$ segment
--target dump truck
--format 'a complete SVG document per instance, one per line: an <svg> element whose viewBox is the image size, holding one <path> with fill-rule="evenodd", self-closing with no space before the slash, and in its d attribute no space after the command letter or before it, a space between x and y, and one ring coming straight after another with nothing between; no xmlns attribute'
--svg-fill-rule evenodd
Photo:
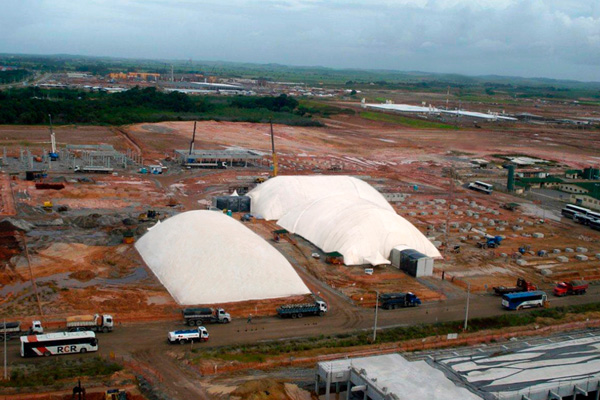
<svg viewBox="0 0 600 400"><path fill-rule="evenodd" d="M537 290L537 286L529 282L522 278L518 278L517 281L516 286L512 287L507 287L503 286L493 287L494 292L498 295L502 295L510 293L522 292L535 291Z"/></svg>
<svg viewBox="0 0 600 400"><path fill-rule="evenodd" d="M183 317L187 325L190 326L200 325L203 323L229 323L231 320L231 315L221 308L216 309L210 308L187 308L182 311Z"/></svg>
<svg viewBox="0 0 600 400"><path fill-rule="evenodd" d="M590 284L582 280L575 280L568 282L561 282L557 284L553 291L554 295L559 297L569 295L581 295L585 294Z"/></svg>
<svg viewBox="0 0 600 400"><path fill-rule="evenodd" d="M167 338L169 343L173 344L177 343L182 344L198 341L205 342L209 340L209 334L205 327L201 326L194 329L182 330L178 330L169 332Z"/></svg>
<svg viewBox="0 0 600 400"><path fill-rule="evenodd" d="M67 329L69 332L86 331L91 331L107 333L112 331L114 326L114 321L112 315L106 315L96 314L94 315L83 315L67 317Z"/></svg>
<svg viewBox="0 0 600 400"><path fill-rule="evenodd" d="M32 325L29 329L25 331L21 330L21 322L7 322L4 324L0 323L0 341L9 340L14 337L26 335L43 334L44 331L42 325L41 321L32 321Z"/></svg>
<svg viewBox="0 0 600 400"><path fill-rule="evenodd" d="M405 293L391 293L381 294L379 297L379 304L381 308L386 309L392 309L408 307L414 307L421 304L421 300L414 294L410 292Z"/></svg>
<svg viewBox="0 0 600 400"><path fill-rule="evenodd" d="M323 316L327 311L328 307L326 302L318 300L313 303L297 304L291 304L283 305L277 308L277 314L281 317L301 318L306 315L314 315Z"/></svg>

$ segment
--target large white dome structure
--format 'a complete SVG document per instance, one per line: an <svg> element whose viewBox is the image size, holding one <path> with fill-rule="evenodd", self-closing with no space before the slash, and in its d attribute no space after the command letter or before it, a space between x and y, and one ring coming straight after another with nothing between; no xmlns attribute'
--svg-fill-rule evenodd
<svg viewBox="0 0 600 400"><path fill-rule="evenodd" d="M317 246L325 252L331 252L336 251L342 254L346 265L357 265L368 264L377 265L390 263L389 258L392 248L400 245L404 245L432 258L442 257L435 247L416 227L393 211L379 206L367 200L361 198L336 195L322 198L299 207L287 213L277 222L280 226L293 233L300 235Z"/></svg>
<svg viewBox="0 0 600 400"><path fill-rule="evenodd" d="M248 193L251 198L251 212L268 220L276 220L282 217L288 212L298 207L327 196L336 195L341 195L368 200L382 208L393 211L392 207L379 192L367 183L359 179L348 176L337 176L316 175L312 176L277 176L261 184Z"/></svg>
<svg viewBox="0 0 600 400"><path fill-rule="evenodd" d="M135 245L145 262L177 302L181 305L211 304L286 297L309 294L309 290L285 257L263 239L239 222L221 213L210 211L189 211L169 218L147 232Z"/></svg>

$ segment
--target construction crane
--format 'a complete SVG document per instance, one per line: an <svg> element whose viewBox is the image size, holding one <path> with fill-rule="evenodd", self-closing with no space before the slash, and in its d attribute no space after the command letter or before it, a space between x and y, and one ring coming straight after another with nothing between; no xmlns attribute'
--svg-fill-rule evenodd
<svg viewBox="0 0 600 400"><path fill-rule="evenodd" d="M194 121L193 135L192 139L190 143L189 156L192 156L192 154L194 150L194 144L195 140L196 128L197 121Z"/></svg>
<svg viewBox="0 0 600 400"><path fill-rule="evenodd" d="M50 160L54 161L58 160L59 156L56 147L55 133L53 131L52 123L51 114L48 114L49 118L50 139L51 143L51 151L49 152L49 156Z"/></svg>
<svg viewBox="0 0 600 400"><path fill-rule="evenodd" d="M275 177L277 176L278 170L277 156L276 154L274 142L274 136L273 129L272 120L270 120L270 128L271 138L272 150L273 168L273 172L272 176Z"/></svg>

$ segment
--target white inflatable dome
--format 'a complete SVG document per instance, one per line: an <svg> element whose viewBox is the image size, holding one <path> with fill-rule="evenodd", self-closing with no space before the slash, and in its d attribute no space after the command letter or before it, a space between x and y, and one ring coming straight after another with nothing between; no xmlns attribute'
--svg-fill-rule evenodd
<svg viewBox="0 0 600 400"><path fill-rule="evenodd" d="M372 264L373 265L388 264L391 250L398 245L403 245L416 250L430 257L442 257L435 247L416 227L393 211L379 206L367 200L358 197L340 196L328 196L299 207L287 213L276 223L287 230L305 238L326 252L336 251L342 254L346 265Z"/></svg>
<svg viewBox="0 0 600 400"><path fill-rule="evenodd" d="M180 305L210 304L285 297L308 294L309 290L285 257L263 239L239 222L221 213L210 211L190 211L172 217L155 226L138 241L135 246L145 262Z"/></svg>
<svg viewBox="0 0 600 400"><path fill-rule="evenodd" d="M359 179L348 176L278 176L264 182L248 193L251 198L251 212L268 220L275 220L282 217L291 210L327 196L336 195L341 195L368 200L382 208L393 211L392 207L379 192L367 183Z"/></svg>

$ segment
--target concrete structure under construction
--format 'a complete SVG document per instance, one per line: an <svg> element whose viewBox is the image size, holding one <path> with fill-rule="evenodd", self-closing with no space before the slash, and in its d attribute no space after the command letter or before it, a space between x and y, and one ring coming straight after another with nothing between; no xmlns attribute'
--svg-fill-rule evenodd
<svg viewBox="0 0 600 400"><path fill-rule="evenodd" d="M263 153L257 151L240 148L235 149L215 150L175 150L175 158L184 166L194 168L217 168L238 167L259 166L268 165L268 160L263 161Z"/></svg>
<svg viewBox="0 0 600 400"><path fill-rule="evenodd" d="M486 352L482 350L463 353L455 352L453 356L436 359L431 355L427 361L409 361L397 354L320 362L317 366L315 389L316 393L325 394L321 398L329 400L333 391L345 399L385 400L400 399L454 399L515 400L545 400L600 399L600 337L592 332L579 338L556 342L549 338L546 344L518 348L503 346L505 350L491 349Z"/></svg>
<svg viewBox="0 0 600 400"><path fill-rule="evenodd" d="M398 354L387 354L378 356L328 361L318 363L315 386L315 392L320 393L324 383L325 389L325 400L330 400L332 390L338 394L345 392L344 399L396 400L409 398L415 400L475 400L479 398L464 387L460 387L447 378L444 373L432 367L424 361L410 362Z"/></svg>
<svg viewBox="0 0 600 400"><path fill-rule="evenodd" d="M436 361L436 366L440 368L468 387L482 398L488 400L555 400L581 398L598 399L600 394L600 336L590 336L590 337L530 347L519 350L492 354L481 353L477 355L453 357Z"/></svg>

